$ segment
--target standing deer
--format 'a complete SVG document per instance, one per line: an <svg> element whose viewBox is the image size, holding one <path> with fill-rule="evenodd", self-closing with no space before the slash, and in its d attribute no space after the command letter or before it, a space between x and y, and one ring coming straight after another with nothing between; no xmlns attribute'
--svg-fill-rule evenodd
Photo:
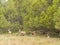
<svg viewBox="0 0 60 45"><path fill-rule="evenodd" d="M25 31L21 31L20 34L21 36L25 36L26 34L26 32Z"/></svg>
<svg viewBox="0 0 60 45"><path fill-rule="evenodd" d="M32 34L30 35L36 35L36 31L34 31L30 33Z"/></svg>
<svg viewBox="0 0 60 45"><path fill-rule="evenodd" d="M12 33L10 29L8 29L8 32L11 36L11 32Z"/></svg>
<svg viewBox="0 0 60 45"><path fill-rule="evenodd" d="M18 34L22 36L25 36L26 34L26 32L22 30L21 31L20 29Z"/></svg>

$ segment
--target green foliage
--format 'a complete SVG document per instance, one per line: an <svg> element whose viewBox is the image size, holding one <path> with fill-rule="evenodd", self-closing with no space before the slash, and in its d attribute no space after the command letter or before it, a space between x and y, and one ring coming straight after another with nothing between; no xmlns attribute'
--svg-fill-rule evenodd
<svg viewBox="0 0 60 45"><path fill-rule="evenodd" d="M58 7L57 12L54 13L54 18L55 24L55 28L60 30L60 7Z"/></svg>
<svg viewBox="0 0 60 45"><path fill-rule="evenodd" d="M59 29L60 30L59 26L60 28L60 0L8 0L7 2L3 3L2 4L1 0L0 1L1 2L0 5L0 28L6 29L4 28L9 29L10 28L13 32L16 31L17 31L22 28L24 29L22 30L26 30L28 33L28 30L33 30L31 31L36 30L37 30L37 31L44 28L45 29L49 29L50 32L50 30L53 31L53 29ZM44 29L44 31L45 31L45 30Z"/></svg>

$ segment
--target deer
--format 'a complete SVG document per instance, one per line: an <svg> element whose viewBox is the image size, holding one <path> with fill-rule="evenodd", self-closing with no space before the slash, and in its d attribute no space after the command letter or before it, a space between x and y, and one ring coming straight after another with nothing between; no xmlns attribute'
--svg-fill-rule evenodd
<svg viewBox="0 0 60 45"><path fill-rule="evenodd" d="M10 29L8 29L8 32L11 36L11 32L12 33Z"/></svg>
<svg viewBox="0 0 60 45"><path fill-rule="evenodd" d="M21 36L25 36L26 34L26 32L22 30L21 31L20 29L18 34Z"/></svg>

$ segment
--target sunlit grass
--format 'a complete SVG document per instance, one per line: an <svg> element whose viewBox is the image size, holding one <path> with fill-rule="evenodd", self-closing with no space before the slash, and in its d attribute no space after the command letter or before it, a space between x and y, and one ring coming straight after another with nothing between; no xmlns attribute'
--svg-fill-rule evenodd
<svg viewBox="0 0 60 45"><path fill-rule="evenodd" d="M18 36L6 35L0 35L0 45L60 45L60 39L58 38L50 38L37 36Z"/></svg>

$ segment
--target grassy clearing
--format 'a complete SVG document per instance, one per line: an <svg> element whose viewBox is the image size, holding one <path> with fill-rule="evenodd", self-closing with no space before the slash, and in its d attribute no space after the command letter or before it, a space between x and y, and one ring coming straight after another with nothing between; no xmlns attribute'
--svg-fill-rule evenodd
<svg viewBox="0 0 60 45"><path fill-rule="evenodd" d="M18 36L6 35L0 35L0 45L60 45L60 39L58 38L49 38L37 36Z"/></svg>

